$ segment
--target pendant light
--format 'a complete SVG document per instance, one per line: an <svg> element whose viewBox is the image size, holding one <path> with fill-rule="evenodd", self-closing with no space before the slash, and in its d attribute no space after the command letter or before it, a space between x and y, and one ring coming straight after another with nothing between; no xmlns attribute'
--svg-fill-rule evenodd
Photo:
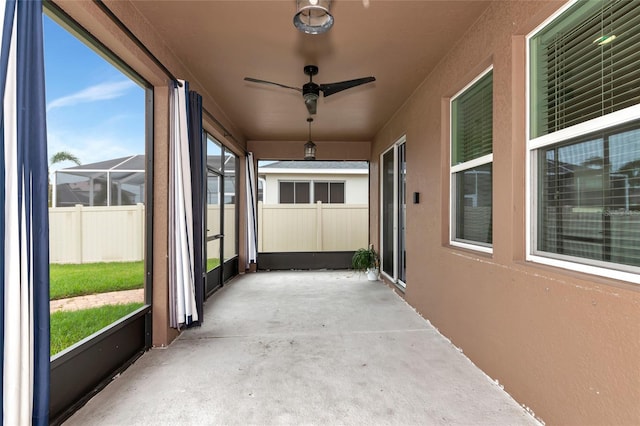
<svg viewBox="0 0 640 426"><path fill-rule="evenodd" d="M316 152L316 145L312 142L311 137L311 123L313 122L313 118L310 117L306 119L309 124L309 134L307 143L304 146L304 159L307 160L315 160Z"/></svg>

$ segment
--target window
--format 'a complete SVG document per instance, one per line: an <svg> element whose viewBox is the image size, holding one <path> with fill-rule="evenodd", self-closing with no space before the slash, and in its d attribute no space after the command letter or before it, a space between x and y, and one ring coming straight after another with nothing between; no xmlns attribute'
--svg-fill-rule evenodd
<svg viewBox="0 0 640 426"><path fill-rule="evenodd" d="M309 204L312 199L314 203L319 201L323 203L345 203L345 193L344 182L320 182L298 181L279 181L279 204Z"/></svg>
<svg viewBox="0 0 640 426"><path fill-rule="evenodd" d="M636 66L640 58L640 52L637 48L640 38L640 32L636 31L640 23L640 8L634 1L592 1L577 3L530 39L531 80L531 138L537 138L623 109L638 104L640 100L640 92L635 90L640 82L640 67Z"/></svg>
<svg viewBox="0 0 640 426"><path fill-rule="evenodd" d="M531 227L529 254L532 259L553 265L640 282L637 274L640 270L640 134L640 92L635 90L640 82L640 69L636 65L640 57L637 47L640 42L640 7L632 1L596 1L575 3L529 38L530 83L529 148L532 174Z"/></svg>
<svg viewBox="0 0 640 426"><path fill-rule="evenodd" d="M69 353L58 355L81 340L101 331L105 337L107 327L145 306L144 288L148 285L146 272L151 264L145 252L151 237L152 199L150 195L152 187L146 154L152 150L152 88L124 63L107 52L100 43L49 5L45 3L44 30L44 51L47 106L46 110L50 181L49 238L51 317L51 360L64 356L74 368L80 366ZM79 295L104 293L124 289L141 289L125 303L119 304L111 297L101 297L93 307L72 312L63 299ZM89 344L69 350L85 351ZM117 327L130 327L127 320Z"/></svg>
<svg viewBox="0 0 640 426"><path fill-rule="evenodd" d="M492 70L491 67L451 100L451 199L452 212L451 227L451 241L453 245L466 246L483 251L491 251L492 241L492 117L493 113L492 98Z"/></svg>
<svg viewBox="0 0 640 426"><path fill-rule="evenodd" d="M344 182L314 182L314 202L318 202L335 204L339 203L344 204Z"/></svg>
<svg viewBox="0 0 640 426"><path fill-rule="evenodd" d="M280 204L293 204L310 203L310 182L279 182L280 194Z"/></svg>

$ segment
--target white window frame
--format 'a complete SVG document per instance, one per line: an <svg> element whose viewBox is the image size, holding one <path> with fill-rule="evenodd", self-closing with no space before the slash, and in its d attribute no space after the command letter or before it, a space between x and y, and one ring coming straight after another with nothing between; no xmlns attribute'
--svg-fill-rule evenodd
<svg viewBox="0 0 640 426"><path fill-rule="evenodd" d="M451 165L451 159L453 155L453 140L452 136L453 122L453 103L459 96L463 94L481 79L489 73L493 71L493 65L491 65L465 86L450 99L449 106L449 159L450 169L449 173L450 185L450 191L449 195L450 199L449 231L449 243L451 246L463 248L491 254L493 253L493 245L484 245L480 242L464 241L456 239L456 183L454 177L456 173L488 164L493 164L493 148L492 153L455 165ZM492 187L493 185L493 172L492 174Z"/></svg>
<svg viewBox="0 0 640 426"><path fill-rule="evenodd" d="M550 253L546 255L536 251L537 243L537 213L538 201L537 172L538 168L537 155L538 150L585 135L640 119L640 104L636 105L599 117L535 138L531 139L531 56L530 47L531 39L568 9L576 4L579 0L572 0L562 7L526 36L526 130L525 192L526 260L537 263L569 270L640 284L640 268L621 264L609 263L585 258L581 258ZM618 265L616 270L609 265ZM581 259L580 262L572 259Z"/></svg>

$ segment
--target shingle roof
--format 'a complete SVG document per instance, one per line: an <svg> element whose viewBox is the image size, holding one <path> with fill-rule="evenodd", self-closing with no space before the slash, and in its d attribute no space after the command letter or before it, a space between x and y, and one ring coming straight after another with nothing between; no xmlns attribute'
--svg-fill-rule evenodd
<svg viewBox="0 0 640 426"><path fill-rule="evenodd" d="M368 170L368 163L365 161L299 161L295 160L293 161L279 161L259 167L262 169L264 168L275 169L337 169L345 170L349 169Z"/></svg>

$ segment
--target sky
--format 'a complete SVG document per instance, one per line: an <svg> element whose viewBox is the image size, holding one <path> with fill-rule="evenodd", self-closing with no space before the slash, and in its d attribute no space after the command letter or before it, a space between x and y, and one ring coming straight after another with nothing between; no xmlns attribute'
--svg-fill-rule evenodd
<svg viewBox="0 0 640 426"><path fill-rule="evenodd" d="M144 89L104 59L93 50L50 18L45 15L44 24L45 83L46 87L48 150L49 158L57 152L66 151L77 156L82 164L87 164L137 154L144 154L145 125L145 96ZM53 166L51 170L74 166L73 163L64 162Z"/></svg>

